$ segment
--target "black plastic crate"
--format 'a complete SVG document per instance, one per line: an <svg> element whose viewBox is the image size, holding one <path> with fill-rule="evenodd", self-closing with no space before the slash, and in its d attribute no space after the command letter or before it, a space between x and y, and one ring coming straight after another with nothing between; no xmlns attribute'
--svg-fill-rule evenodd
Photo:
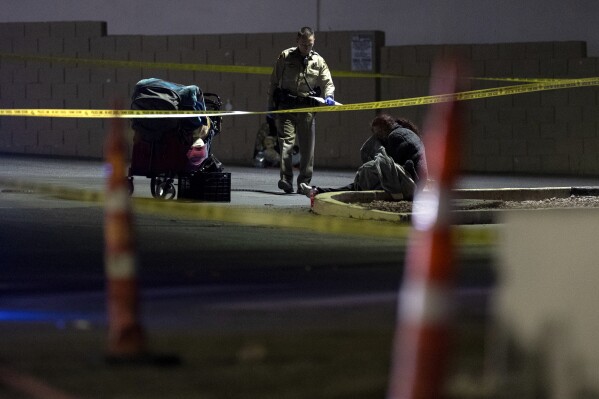
<svg viewBox="0 0 599 399"><path fill-rule="evenodd" d="M223 172L198 173L193 174L186 174L179 176L178 183L178 198L210 202L231 202L231 173Z"/></svg>

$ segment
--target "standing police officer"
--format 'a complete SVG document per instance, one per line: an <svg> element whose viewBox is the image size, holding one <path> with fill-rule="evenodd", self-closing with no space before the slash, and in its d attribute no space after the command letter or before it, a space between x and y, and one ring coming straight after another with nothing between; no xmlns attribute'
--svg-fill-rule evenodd
<svg viewBox="0 0 599 399"><path fill-rule="evenodd" d="M284 50L280 55L271 74L269 92L269 110L313 107L320 104L308 97L312 96L324 98L327 105L335 105L333 97L335 89L329 69L324 59L313 50L315 39L314 31L308 27L303 27L297 34L297 46ZM301 182L309 185L313 174L315 135L315 113L311 112L303 113L285 113L275 114L279 146L281 153L280 176L278 187L286 193L293 193L293 173L292 154L297 134L297 142L299 146L300 162L299 175L297 179L298 193Z"/></svg>

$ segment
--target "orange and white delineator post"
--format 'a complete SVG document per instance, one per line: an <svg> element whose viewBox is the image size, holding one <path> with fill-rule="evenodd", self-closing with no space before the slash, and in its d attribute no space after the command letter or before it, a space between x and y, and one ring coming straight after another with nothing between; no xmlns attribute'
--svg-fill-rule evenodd
<svg viewBox="0 0 599 399"><path fill-rule="evenodd" d="M133 216L130 201L129 187L126 176L126 145L124 135L123 120L119 118L111 119L112 125L111 130L108 135L105 148L107 181L106 187L104 221L105 257L105 267L107 295L108 329L108 339L107 358L112 359L129 359L144 355L146 351L146 342L145 335L139 320L139 298L137 278L137 264L134 239Z"/></svg>
<svg viewBox="0 0 599 399"><path fill-rule="evenodd" d="M404 274L398 300L398 323L394 338L388 395L387 399L421 399L442 398L450 345L455 265L455 256L451 230L451 190L455 182L459 166L459 135L461 127L457 101L434 104L431 109L423 133L429 173L434 182L430 189L418 193L414 200L412 220L413 226L408 244ZM457 86L457 63L449 62L441 65L438 75L443 76L431 84L433 94L455 93Z"/></svg>

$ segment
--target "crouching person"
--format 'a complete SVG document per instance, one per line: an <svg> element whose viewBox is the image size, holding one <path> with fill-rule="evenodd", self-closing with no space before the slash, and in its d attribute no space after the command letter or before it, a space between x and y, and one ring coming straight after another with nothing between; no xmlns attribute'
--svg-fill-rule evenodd
<svg viewBox="0 0 599 399"><path fill-rule="evenodd" d="M301 193L308 196L325 192L348 191L383 190L387 192L395 199L412 200L416 192L424 188L428 177L428 171L424 146L419 136L419 131L415 124L404 118L395 118L387 114L381 114L374 118L370 125L372 134L361 147L360 152L363 165L358 169L354 181L346 186L335 188L326 188L301 184L300 187Z"/></svg>

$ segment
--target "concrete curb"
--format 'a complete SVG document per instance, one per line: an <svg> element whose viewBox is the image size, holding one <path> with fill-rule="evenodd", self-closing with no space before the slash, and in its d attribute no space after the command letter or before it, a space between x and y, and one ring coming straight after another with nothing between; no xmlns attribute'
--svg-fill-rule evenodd
<svg viewBox="0 0 599 399"><path fill-rule="evenodd" d="M406 223L411 220L411 213L398 213L367 209L359 205L361 203L366 203L377 200L389 201L392 200L391 196L387 193L383 191L358 191L352 192L349 191L345 192L340 192L324 193L317 195L314 199L313 212L320 215L347 217L356 219L375 220L398 222Z"/></svg>
<svg viewBox="0 0 599 399"><path fill-rule="evenodd" d="M391 201L391 195L383 191L360 191L352 192L343 192L321 193L314 198L313 212L320 215L335 216L369 220L376 220L403 223L410 223L412 213L399 213L376 210L369 210L359 204L368 203L376 200ZM539 200L551 198L564 198L574 195L599 195L599 187L543 187L541 188L511 188L489 189L457 189L453 191L455 199L466 200L489 200L512 201ZM508 210L491 209L463 210L454 210L454 223L459 225L476 224L496 224L501 218L501 214Z"/></svg>

